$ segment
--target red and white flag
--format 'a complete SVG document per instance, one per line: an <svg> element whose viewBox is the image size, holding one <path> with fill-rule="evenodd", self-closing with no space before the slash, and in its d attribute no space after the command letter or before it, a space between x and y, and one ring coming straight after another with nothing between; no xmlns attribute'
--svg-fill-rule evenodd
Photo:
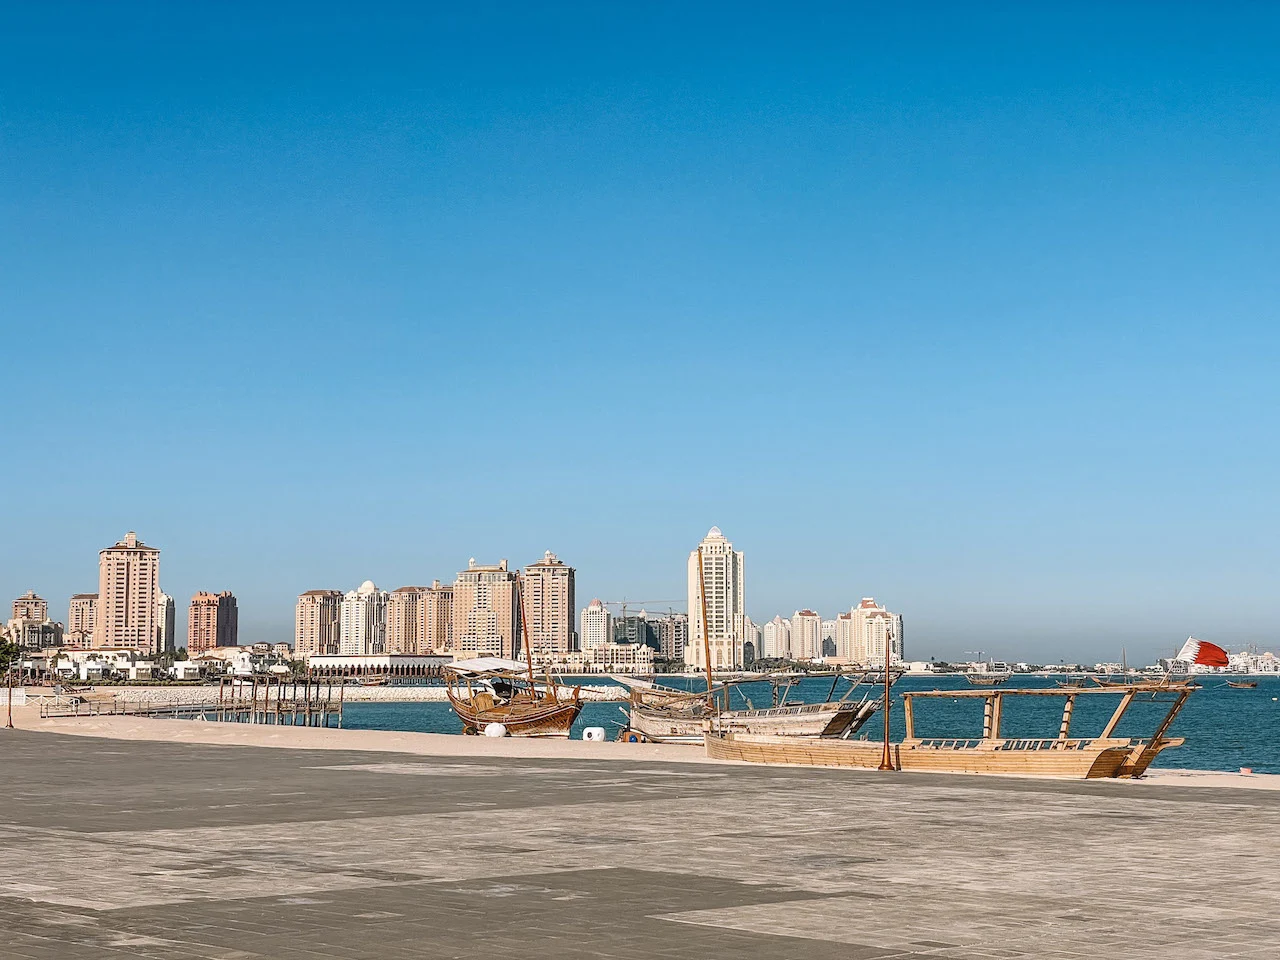
<svg viewBox="0 0 1280 960"><path fill-rule="evenodd" d="M1189 637L1176 658L1178 660L1210 667L1226 667L1230 664L1226 650L1212 643Z"/></svg>

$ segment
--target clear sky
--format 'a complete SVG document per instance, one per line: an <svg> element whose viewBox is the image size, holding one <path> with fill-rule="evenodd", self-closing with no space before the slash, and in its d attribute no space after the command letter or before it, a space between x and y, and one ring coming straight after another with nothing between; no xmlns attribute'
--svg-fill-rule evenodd
<svg viewBox="0 0 1280 960"><path fill-rule="evenodd" d="M869 594L904 614L910 655L952 657L973 649L1032 659L1156 656L1193 633L1230 645L1280 646L1277 408L1280 349L1280 9L1270 4L451 4L47 3L0 7L0 321L3 339L0 591L38 590L63 620L70 593L96 590L96 552L131 530L162 550L162 586L184 607L193 591L231 589L240 599L242 641L291 639L294 596L303 589L448 581L470 558L526 564L550 548L579 569L579 597L683 602L686 555L714 523L747 554L748 610L758 622L810 605L829 617Z"/></svg>

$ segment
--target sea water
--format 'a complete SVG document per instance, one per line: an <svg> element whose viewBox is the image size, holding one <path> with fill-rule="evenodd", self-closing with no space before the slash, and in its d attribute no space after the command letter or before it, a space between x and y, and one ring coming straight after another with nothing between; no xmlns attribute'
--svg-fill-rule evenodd
<svg viewBox="0 0 1280 960"><path fill-rule="evenodd" d="M1162 751L1154 767L1233 771L1249 766L1257 773L1280 773L1280 677L1259 677L1257 689L1228 688L1221 676L1203 676L1167 735L1186 738L1184 746ZM371 703L346 703L344 721L346 728L461 734L462 726L447 703ZM915 735L922 737L979 737L982 731L982 700L975 698L915 699ZM1064 701L1062 697L1005 697L1001 732L1007 737L1050 738L1057 736ZM1070 734L1075 737L1096 736L1119 703L1120 695L1107 693L1077 697ZM1137 696L1116 732L1118 736L1148 737L1169 707L1169 694ZM899 693L930 690L979 691L961 676L911 677L895 682L890 737L900 739L904 733ZM587 726L603 726L611 740L626 722L625 703L587 702L570 733L577 740ZM772 686L764 682L752 682L732 688L731 706L764 708L772 704ZM787 695L787 703L826 701L832 690L831 677L797 681ZM1053 679L1018 675L997 688L1003 692L1021 688L1058 689ZM883 720L877 713L858 735L880 740ZM705 689L701 680L675 676L662 682L685 689ZM854 700L877 695L880 689L862 684L852 695ZM612 685L610 678L597 676L588 678L570 678L570 682ZM840 679L833 696L838 699L850 689L847 681Z"/></svg>

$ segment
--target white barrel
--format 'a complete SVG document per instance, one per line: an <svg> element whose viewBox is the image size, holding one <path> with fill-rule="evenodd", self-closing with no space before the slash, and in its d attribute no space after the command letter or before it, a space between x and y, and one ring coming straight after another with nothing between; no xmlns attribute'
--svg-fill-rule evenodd
<svg viewBox="0 0 1280 960"><path fill-rule="evenodd" d="M582 739L586 741L604 742L606 732L603 727L586 727L583 732Z"/></svg>
<svg viewBox="0 0 1280 960"><path fill-rule="evenodd" d="M483 734L488 737L504 737L508 735L506 726L498 722L489 722L484 728Z"/></svg>

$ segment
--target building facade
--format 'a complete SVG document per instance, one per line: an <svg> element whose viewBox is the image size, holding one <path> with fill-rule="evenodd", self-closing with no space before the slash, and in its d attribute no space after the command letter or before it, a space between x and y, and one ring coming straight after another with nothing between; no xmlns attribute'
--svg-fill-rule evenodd
<svg viewBox="0 0 1280 960"><path fill-rule="evenodd" d="M686 663L697 670L706 669L706 649L709 648L712 669L739 669L744 666L742 640L735 635L735 618L745 613L745 559L743 553L736 551L717 526L712 528L696 549L690 553L687 566L688 580L688 607L691 626L690 639L685 652ZM706 620L704 624L702 598L705 591ZM702 573L700 577L700 556Z"/></svg>
<svg viewBox="0 0 1280 960"><path fill-rule="evenodd" d="M341 656L381 655L385 653L389 593L378 589L372 581L364 581L358 589L346 593L341 602L339 652Z"/></svg>
<svg viewBox="0 0 1280 960"><path fill-rule="evenodd" d="M157 617L159 594L159 550L145 545L131 530L123 540L99 553L99 587L92 645L96 648L128 648L155 651L157 647L159 632Z"/></svg>
<svg viewBox="0 0 1280 960"><path fill-rule="evenodd" d="M342 594L339 590L308 590L299 595L295 610L295 630L294 653L298 657L321 656L334 656L338 654L340 638L340 619Z"/></svg>
<svg viewBox="0 0 1280 960"><path fill-rule="evenodd" d="M659 654L665 659L678 662L684 660L689 633L689 617L685 614L670 613L657 621Z"/></svg>
<svg viewBox="0 0 1280 960"><path fill-rule="evenodd" d="M576 608L575 586L576 570L562 562L550 551L546 551L542 560L525 567L523 574L524 614L527 618L530 646L536 655L568 653L578 648L578 638L574 623L574 612Z"/></svg>
<svg viewBox="0 0 1280 960"><path fill-rule="evenodd" d="M404 586L391 591L387 600L385 654L419 654L425 632L425 601L428 588L421 586Z"/></svg>
<svg viewBox="0 0 1280 960"><path fill-rule="evenodd" d="M187 648L189 657L195 657L219 647L228 648L238 646L238 611L236 599L228 590L217 593L202 591L193 595L189 607Z"/></svg>
<svg viewBox="0 0 1280 960"><path fill-rule="evenodd" d="M463 656L485 655L514 657L520 653L517 575L509 569L505 558L496 566L478 565L473 557L467 569L459 573L453 588L453 613L454 649Z"/></svg>
<svg viewBox="0 0 1280 960"><path fill-rule="evenodd" d="M612 614L597 597L581 612L580 644L583 651L588 650L613 642Z"/></svg>
<svg viewBox="0 0 1280 960"><path fill-rule="evenodd" d="M423 623L421 633L424 652L443 653L454 649L453 614L453 585L443 585L436 579L427 590L422 602Z"/></svg>
<svg viewBox="0 0 1280 960"><path fill-rule="evenodd" d="M18 619L42 622L48 619L48 603L32 590L28 590L24 595L13 601L12 608L12 619Z"/></svg>
<svg viewBox="0 0 1280 960"><path fill-rule="evenodd" d="M776 615L772 620L765 624L762 629L762 639L763 657L767 659L794 659L791 654L791 625L789 620L784 619Z"/></svg>
<svg viewBox="0 0 1280 960"><path fill-rule="evenodd" d="M791 619L791 647L793 659L802 660L820 659L822 655L822 618L812 609L797 610Z"/></svg>
<svg viewBox="0 0 1280 960"><path fill-rule="evenodd" d="M888 611L872 598L864 598L850 612L850 624L846 632L840 633L848 645L844 650L837 649L837 657L848 662L870 665L883 664L888 643L891 662L904 660L905 648L902 616Z"/></svg>
<svg viewBox="0 0 1280 960"><path fill-rule="evenodd" d="M158 643L157 647L158 651L166 653L173 653L176 647L176 609L173 597L161 592L158 599L157 607Z"/></svg>
<svg viewBox="0 0 1280 960"><path fill-rule="evenodd" d="M70 598L68 615L64 638L65 645L79 648L87 648L92 645L94 633L98 594L77 594Z"/></svg>

